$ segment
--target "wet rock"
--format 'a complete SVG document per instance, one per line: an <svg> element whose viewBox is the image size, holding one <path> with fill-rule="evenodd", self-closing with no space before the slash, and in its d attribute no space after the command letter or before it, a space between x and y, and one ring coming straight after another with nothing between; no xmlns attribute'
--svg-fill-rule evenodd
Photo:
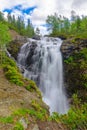
<svg viewBox="0 0 87 130"><path fill-rule="evenodd" d="M37 44L35 43L31 45L29 49L30 50L26 60L26 64L30 66L30 64L31 66L33 62L33 58L35 50L35 49L37 46Z"/></svg>
<svg viewBox="0 0 87 130"><path fill-rule="evenodd" d="M17 60L17 56L20 49L23 44L27 42L27 38L23 37L19 39L16 39L10 42L7 48L7 50L11 56L15 58L15 60Z"/></svg>
<svg viewBox="0 0 87 130"><path fill-rule="evenodd" d="M34 35L36 36L31 37L36 40L40 40L41 39L39 35Z"/></svg>

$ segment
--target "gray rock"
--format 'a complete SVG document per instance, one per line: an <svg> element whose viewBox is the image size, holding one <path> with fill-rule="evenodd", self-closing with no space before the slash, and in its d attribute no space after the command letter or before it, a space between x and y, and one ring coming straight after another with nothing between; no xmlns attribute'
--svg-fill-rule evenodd
<svg viewBox="0 0 87 130"><path fill-rule="evenodd" d="M38 35L34 35L36 36L31 37L36 40L40 40L40 36Z"/></svg>
<svg viewBox="0 0 87 130"><path fill-rule="evenodd" d="M23 117L18 121L23 125L24 129L25 130L27 129L28 125L25 119Z"/></svg>
<svg viewBox="0 0 87 130"><path fill-rule="evenodd" d="M78 52L84 48L87 47L87 39L75 39L74 43L72 39L68 39L68 40L63 41L61 48L61 51L63 55L63 58L66 59L70 56L75 52Z"/></svg>
<svg viewBox="0 0 87 130"><path fill-rule="evenodd" d="M38 126L39 125L35 124L32 130L39 130Z"/></svg>

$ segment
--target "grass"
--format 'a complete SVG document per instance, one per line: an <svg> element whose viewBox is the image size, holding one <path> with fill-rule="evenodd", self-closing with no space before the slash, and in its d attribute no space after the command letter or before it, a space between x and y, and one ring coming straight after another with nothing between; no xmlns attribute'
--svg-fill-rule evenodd
<svg viewBox="0 0 87 130"><path fill-rule="evenodd" d="M10 117L0 117L0 122L5 124L8 123L13 123L14 121L12 116L8 116Z"/></svg>
<svg viewBox="0 0 87 130"><path fill-rule="evenodd" d="M24 129L23 125L19 122L17 122L13 129L14 130L24 130Z"/></svg>

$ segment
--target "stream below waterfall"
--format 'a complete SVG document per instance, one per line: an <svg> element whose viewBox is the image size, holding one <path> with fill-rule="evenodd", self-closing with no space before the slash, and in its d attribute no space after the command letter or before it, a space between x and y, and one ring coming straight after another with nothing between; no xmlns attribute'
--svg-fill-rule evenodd
<svg viewBox="0 0 87 130"><path fill-rule="evenodd" d="M28 42L26 43L22 46L20 51L18 55L18 64L24 67L25 69L24 73L23 73L25 77L26 77L30 79L34 80L39 87L42 93L43 100L48 106L49 104L50 109L50 113L55 112L59 112L57 113L63 114L67 112L68 108L68 103L64 88L63 77L63 73L62 56L60 51L60 47L62 43L62 40L58 38L54 38L42 37L41 40L28 39Z"/></svg>

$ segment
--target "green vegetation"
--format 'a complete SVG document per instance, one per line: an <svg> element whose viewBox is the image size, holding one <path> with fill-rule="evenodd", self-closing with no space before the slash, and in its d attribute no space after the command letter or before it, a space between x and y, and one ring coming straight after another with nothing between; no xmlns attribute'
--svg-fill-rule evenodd
<svg viewBox="0 0 87 130"><path fill-rule="evenodd" d="M8 123L13 123L13 117L11 116L7 117L0 117L0 122L5 124Z"/></svg>
<svg viewBox="0 0 87 130"><path fill-rule="evenodd" d="M15 62L10 59L6 56L5 55L3 59L5 59L4 63L3 64L3 70L4 68L6 78L12 83L15 83L16 85L23 86L24 84L22 80L23 78L21 74L20 72L19 74L19 71L17 67Z"/></svg>
<svg viewBox="0 0 87 130"><path fill-rule="evenodd" d="M67 64L68 72L70 72L71 82L74 82L75 88L76 90L76 87L78 91L79 89L83 88L87 90L87 72L86 74L87 66L87 48L85 48L83 49L79 52L75 53L66 60L64 62Z"/></svg>
<svg viewBox="0 0 87 130"><path fill-rule="evenodd" d="M73 96L73 104L67 114L63 115L59 115L58 113L54 113L49 117L49 121L50 120L58 122L61 122L66 125L69 130L80 130L78 129L82 130L86 130L87 128L87 110L86 112L87 108L87 103L84 103L83 106L75 93Z"/></svg>
<svg viewBox="0 0 87 130"><path fill-rule="evenodd" d="M13 129L14 130L24 130L24 129L23 125L19 122L17 122Z"/></svg>
<svg viewBox="0 0 87 130"><path fill-rule="evenodd" d="M69 19L65 17L60 15L58 17L58 14L56 13L53 15L48 16L46 21L48 26L48 30L51 30L51 34L49 35L54 36L66 37L64 38L69 37L74 37L83 38L87 38L87 16L83 16L81 17L77 15L76 14L74 11L71 11L71 18Z"/></svg>
<svg viewBox="0 0 87 130"><path fill-rule="evenodd" d="M3 34L4 33L4 41L7 37L8 40L8 33L5 33L4 30L4 28L8 29L8 28L12 30L14 30L19 33L19 34L24 36L31 37L34 35L34 29L32 23L31 24L30 19L28 19L26 27L25 24L24 19L20 16L17 17L19 18L15 18L15 15L11 16L10 12L9 14L8 12L7 21L5 20L4 15L1 11L0 14L0 32L1 30Z"/></svg>
<svg viewBox="0 0 87 130"><path fill-rule="evenodd" d="M36 91L37 88L35 82L31 80L29 80L29 82L30 84L26 86L26 89L32 92L35 91Z"/></svg>
<svg viewBox="0 0 87 130"><path fill-rule="evenodd" d="M9 30L8 26L4 24L4 23L0 21L0 50L1 54L0 52L1 65L2 63L2 55L6 48L7 43L8 44L11 39L9 32ZM3 19L2 20L3 22Z"/></svg>
<svg viewBox="0 0 87 130"><path fill-rule="evenodd" d="M13 112L13 115L17 116L22 117L22 116L26 118L28 115L32 117L33 118L35 119L33 120L42 120L43 121L47 120L48 116L48 114L46 110L47 109L42 108L39 103L35 100L34 99L31 103L32 108L28 109L24 109L22 108L17 110Z"/></svg>
<svg viewBox="0 0 87 130"><path fill-rule="evenodd" d="M9 32L8 33L9 29L7 25L6 25L2 22L0 22L0 47L2 47L8 43L11 39Z"/></svg>
<svg viewBox="0 0 87 130"><path fill-rule="evenodd" d="M5 76L6 76L9 81L16 84L16 85L23 86L24 84L22 81L22 77L20 73L18 73L17 68L13 67L9 65L4 65Z"/></svg>

